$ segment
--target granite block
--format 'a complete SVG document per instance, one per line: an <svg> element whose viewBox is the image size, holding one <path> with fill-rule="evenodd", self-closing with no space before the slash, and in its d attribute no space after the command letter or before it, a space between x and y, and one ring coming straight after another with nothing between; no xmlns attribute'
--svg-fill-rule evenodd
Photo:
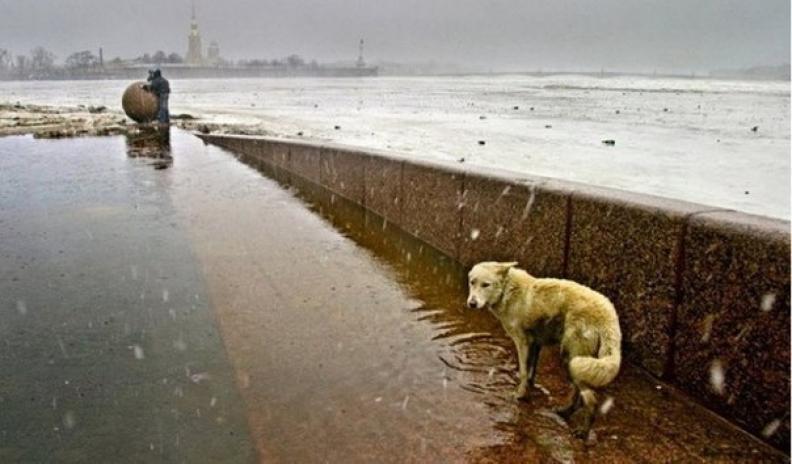
<svg viewBox="0 0 792 464"><path fill-rule="evenodd" d="M589 286L610 298L618 312L623 336L623 347L627 357L660 378L664 375L670 360L671 338L677 294L676 277L680 249L679 244L686 217L701 208L701 206L616 191L591 189L575 191L571 197L568 265L567 277Z"/></svg>
<svg viewBox="0 0 792 464"><path fill-rule="evenodd" d="M405 163L403 170L402 192L404 200L399 224L404 230L436 248L448 256L456 259L458 255L459 230L461 220L462 192L464 173L450 169L416 163Z"/></svg>
<svg viewBox="0 0 792 464"><path fill-rule="evenodd" d="M540 182L530 183L467 173L464 186L459 261L467 268L480 261L517 261L520 266L535 276L562 277L563 272L568 192L549 188Z"/></svg>
<svg viewBox="0 0 792 464"><path fill-rule="evenodd" d="M686 235L681 303L678 310L675 343L674 372L675 382L711 408L783 450L789 450L790 372L790 242L788 222L732 212L720 212L696 215L691 218Z"/></svg>
<svg viewBox="0 0 792 464"><path fill-rule="evenodd" d="M381 156L369 156L365 166L365 183L366 187L365 198L366 207L392 223L399 224L401 219L402 189L402 177L403 161Z"/></svg>
<svg viewBox="0 0 792 464"><path fill-rule="evenodd" d="M300 144L293 144L290 149L290 172L317 184L320 184L320 164L321 150L318 145Z"/></svg>
<svg viewBox="0 0 792 464"><path fill-rule="evenodd" d="M351 150L328 147L323 147L320 162L320 183L333 192L361 205L365 204L365 184L364 167L370 155Z"/></svg>

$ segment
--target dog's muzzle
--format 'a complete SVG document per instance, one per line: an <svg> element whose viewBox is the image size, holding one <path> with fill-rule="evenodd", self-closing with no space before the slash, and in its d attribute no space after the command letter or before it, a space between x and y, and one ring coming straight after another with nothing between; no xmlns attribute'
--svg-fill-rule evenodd
<svg viewBox="0 0 792 464"><path fill-rule="evenodd" d="M479 306L478 302L476 300L472 299L471 299L467 301L467 306L472 309L477 309Z"/></svg>

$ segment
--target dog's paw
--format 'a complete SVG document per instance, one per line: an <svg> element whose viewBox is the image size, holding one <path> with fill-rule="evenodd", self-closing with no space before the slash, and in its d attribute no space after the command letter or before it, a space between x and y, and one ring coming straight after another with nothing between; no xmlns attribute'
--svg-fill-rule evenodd
<svg viewBox="0 0 792 464"><path fill-rule="evenodd" d="M573 412L574 412L572 408L568 406L562 406L554 408L552 410L557 416L561 417L564 421L568 422L570 419Z"/></svg>
<svg viewBox="0 0 792 464"><path fill-rule="evenodd" d="M572 434L575 438L583 440L587 440L589 436L590 430L586 427L582 425L579 425L572 428Z"/></svg>
<svg viewBox="0 0 792 464"><path fill-rule="evenodd" d="M526 401L528 398L528 392L527 388L523 387L518 387L512 394L512 396L515 400L520 401Z"/></svg>

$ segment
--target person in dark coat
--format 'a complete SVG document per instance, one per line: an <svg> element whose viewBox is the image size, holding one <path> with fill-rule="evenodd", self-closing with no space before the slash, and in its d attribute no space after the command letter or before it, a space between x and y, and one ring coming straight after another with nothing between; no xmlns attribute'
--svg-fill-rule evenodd
<svg viewBox="0 0 792 464"><path fill-rule="evenodd" d="M168 105L168 102L170 91L169 81L162 76L160 69L156 69L152 71L149 71L148 84L143 87L156 95L158 99L158 110L157 119L160 124L168 124L170 121Z"/></svg>

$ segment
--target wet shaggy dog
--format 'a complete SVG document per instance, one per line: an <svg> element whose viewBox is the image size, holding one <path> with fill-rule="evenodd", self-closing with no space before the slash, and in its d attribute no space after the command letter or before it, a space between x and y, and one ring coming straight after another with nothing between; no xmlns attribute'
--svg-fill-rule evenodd
<svg viewBox="0 0 792 464"><path fill-rule="evenodd" d="M621 333L617 313L608 298L587 287L568 280L533 277L523 270L516 268L517 263L483 262L474 266L469 273L469 294L467 303L470 308L488 308L500 321L504 329L516 346L519 368L519 383L514 395L519 399L526 397L528 385L534 386L539 353L543 345L560 344L563 363L575 390L570 404L556 411L569 422L573 415L582 417L576 421L573 431L578 438L587 438L596 413L597 400L594 389L609 384L618 375L621 359Z"/></svg>

